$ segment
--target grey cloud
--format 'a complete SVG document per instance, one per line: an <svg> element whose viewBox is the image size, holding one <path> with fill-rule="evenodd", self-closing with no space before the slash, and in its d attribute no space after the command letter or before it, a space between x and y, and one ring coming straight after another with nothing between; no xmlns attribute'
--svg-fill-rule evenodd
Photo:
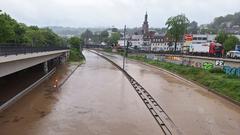
<svg viewBox="0 0 240 135"><path fill-rule="evenodd" d="M218 16L225 15L229 13L239 12L240 10L239 6L240 2L239 0L230 0L226 1L214 0L0 0L0 9L8 13L13 17L19 21L25 23L29 25L37 25L42 26L55 25L64 26L83 27L112 26L123 27L124 23L130 27L136 27L141 25L146 9L149 14L149 22L151 27L163 27L168 17L183 13L191 20L195 20L201 24L208 23L215 17Z"/></svg>

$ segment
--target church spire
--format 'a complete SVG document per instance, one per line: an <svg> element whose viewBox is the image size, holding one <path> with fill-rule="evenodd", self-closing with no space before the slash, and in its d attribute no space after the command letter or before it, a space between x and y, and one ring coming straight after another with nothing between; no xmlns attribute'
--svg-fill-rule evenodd
<svg viewBox="0 0 240 135"><path fill-rule="evenodd" d="M146 10L145 18L145 22L149 21L148 20L148 15Z"/></svg>
<svg viewBox="0 0 240 135"><path fill-rule="evenodd" d="M146 12L144 21L142 27L142 33L143 35L147 35L149 31L148 17L148 16L147 12Z"/></svg>

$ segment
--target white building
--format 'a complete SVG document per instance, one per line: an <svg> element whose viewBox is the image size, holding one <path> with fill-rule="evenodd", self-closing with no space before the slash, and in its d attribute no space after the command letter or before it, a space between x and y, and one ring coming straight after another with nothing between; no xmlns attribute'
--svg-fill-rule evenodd
<svg viewBox="0 0 240 135"><path fill-rule="evenodd" d="M118 45L121 47L125 46L124 45L124 39L120 39L119 41L118 39ZM125 42L125 44L126 44L126 43Z"/></svg>
<svg viewBox="0 0 240 135"><path fill-rule="evenodd" d="M215 34L208 34L207 37L207 41L210 42L215 41L215 38L218 36Z"/></svg>
<svg viewBox="0 0 240 135"><path fill-rule="evenodd" d="M118 46L123 47L124 47L124 37L123 37L119 40L118 41ZM127 41L131 41L131 35L126 35L125 39L126 37L125 46L127 45ZM123 35L123 34L122 33L122 35Z"/></svg>
<svg viewBox="0 0 240 135"><path fill-rule="evenodd" d="M151 51L167 51L174 50L175 48L175 42L169 38L163 35L158 35L160 36L155 36L152 38L151 39ZM177 51L181 51L182 45L182 43L180 42L178 42L176 48Z"/></svg>
<svg viewBox="0 0 240 135"><path fill-rule="evenodd" d="M140 49L143 45L144 43L143 39L143 35L131 35L133 36L126 35L125 47L127 45L127 41L129 41L131 43L131 47ZM122 38L118 41L118 45L122 47L124 46L124 38Z"/></svg>
<svg viewBox="0 0 240 135"><path fill-rule="evenodd" d="M151 39L151 51L164 51L168 49L168 44L164 42L164 36L155 36L155 37Z"/></svg>
<svg viewBox="0 0 240 135"><path fill-rule="evenodd" d="M142 48L143 44L144 44L143 35L132 35L130 42L131 42L131 46L134 48Z"/></svg>

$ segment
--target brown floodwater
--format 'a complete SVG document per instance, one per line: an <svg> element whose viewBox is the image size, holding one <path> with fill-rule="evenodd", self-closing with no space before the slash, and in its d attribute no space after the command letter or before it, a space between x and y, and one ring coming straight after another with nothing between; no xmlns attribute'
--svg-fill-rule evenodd
<svg viewBox="0 0 240 135"><path fill-rule="evenodd" d="M240 107L215 94L214 94L199 86L188 82L173 76L163 71L133 61L127 60L125 68L129 74L137 80L158 102L166 112L171 118L183 134L192 135L240 135ZM110 59L122 66L122 57L117 55L104 53Z"/></svg>
<svg viewBox="0 0 240 135"><path fill-rule="evenodd" d="M29 86L35 82L40 78L44 76L43 66L41 64L32 67L9 75L8 76L0 77L0 105L1 105L13 97L20 92L25 89ZM21 82L21 83L18 82L22 81Z"/></svg>
<svg viewBox="0 0 240 135"><path fill-rule="evenodd" d="M86 58L86 63L81 65L63 85L61 88L54 88L57 79L58 84L64 81L71 72L75 69L76 65L67 64L58 67L57 72L49 79L44 82L9 108L2 112L0 112L0 135L151 135L156 135L163 134L160 128L126 78L120 71L108 62L91 52L83 51Z"/></svg>

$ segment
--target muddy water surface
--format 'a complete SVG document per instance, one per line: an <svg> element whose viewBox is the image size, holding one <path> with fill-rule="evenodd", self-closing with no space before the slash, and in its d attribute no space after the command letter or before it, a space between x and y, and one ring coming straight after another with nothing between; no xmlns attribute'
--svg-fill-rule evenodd
<svg viewBox="0 0 240 135"><path fill-rule="evenodd" d="M53 87L56 83L56 82L61 83L66 77L76 66L71 66L67 65L59 67L56 74L48 80L43 83L8 109L0 113L0 135L149 135L158 135L163 133L144 105L124 75L109 63L96 55L85 51L86 63L80 66L66 82L61 88L57 89Z"/></svg>
<svg viewBox="0 0 240 135"><path fill-rule="evenodd" d="M228 101L194 84L189 83L173 76L160 70L135 62L131 61L127 61L126 68L127 72L135 78L145 89L149 91L152 95L169 115L177 126L182 132L183 134L192 135L240 135L240 107L231 103ZM105 55L122 66L122 58L121 56L110 54Z"/></svg>

